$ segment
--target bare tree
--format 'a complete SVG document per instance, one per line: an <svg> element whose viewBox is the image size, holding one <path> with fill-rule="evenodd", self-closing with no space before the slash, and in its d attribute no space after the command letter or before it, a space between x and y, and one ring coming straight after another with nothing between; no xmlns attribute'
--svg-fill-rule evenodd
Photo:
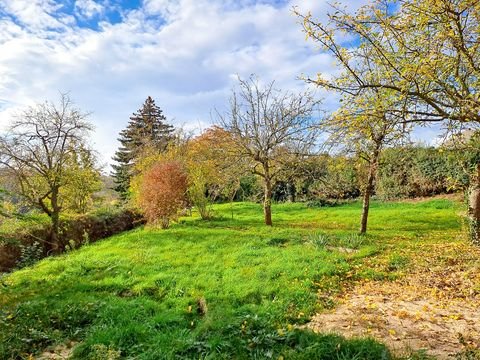
<svg viewBox="0 0 480 360"><path fill-rule="evenodd" d="M38 104L23 111L13 123L6 134L0 137L0 164L6 168L10 176L14 178L17 184L19 193L33 206L38 208L48 215L51 221L51 228L50 249L56 252L59 250L59 217L62 209L60 195L60 189L68 183L67 163L80 144L84 144L87 133L92 130L92 125L86 121L86 114L75 108L67 94L62 94L59 105L49 102Z"/></svg>
<svg viewBox="0 0 480 360"><path fill-rule="evenodd" d="M266 225L272 226L271 206L272 190L275 179L282 169L282 162L286 153L302 155L312 147L317 137L317 120L313 116L314 107L318 103L311 92L295 93L283 91L276 89L273 81L262 87L257 77L251 76L248 80L239 79L239 85L238 90L234 90L230 99L229 109L227 113L223 115L219 114L221 126L232 134L236 146L235 151L238 156L250 158L251 162L251 172L263 179L264 189L264 216Z"/></svg>

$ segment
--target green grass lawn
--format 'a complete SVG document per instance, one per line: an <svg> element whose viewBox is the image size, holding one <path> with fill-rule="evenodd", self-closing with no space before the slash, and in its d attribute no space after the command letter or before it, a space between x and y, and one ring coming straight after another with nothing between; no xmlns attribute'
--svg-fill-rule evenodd
<svg viewBox="0 0 480 360"><path fill-rule="evenodd" d="M28 358L58 344L75 342L73 358L84 359L132 358L139 359L230 358L303 359L389 359L390 355L384 346L368 339L348 340L332 335L318 335L296 328L307 321L312 314L335 305L332 298L346 287L366 279L392 279L402 274L410 259L402 257L402 249L415 247L433 241L457 241L461 230L460 205L448 200L433 200L419 203L372 203L368 237L356 235L361 206L357 203L328 208L309 209L303 204L280 204L273 207L274 228L267 228L262 223L262 208L259 204L239 203L215 206L216 220L201 221L196 216L184 218L167 230L141 228L113 237L61 256L44 260L35 265L0 278L0 359ZM206 302L207 310L198 305ZM358 250L346 252L345 247Z"/></svg>

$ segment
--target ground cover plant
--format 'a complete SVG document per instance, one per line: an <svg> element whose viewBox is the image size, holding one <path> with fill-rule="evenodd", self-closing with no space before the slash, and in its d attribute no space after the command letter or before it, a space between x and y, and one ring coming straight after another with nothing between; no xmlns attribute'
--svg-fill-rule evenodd
<svg viewBox="0 0 480 360"><path fill-rule="evenodd" d="M446 198L420 202L372 203L371 233L360 238L356 233L361 203L351 203L334 207L309 208L304 204L275 204L276 224L272 229L262 225L260 204L240 203L216 205L214 221L202 221L197 215L183 218L169 229L139 228L60 256L43 260L32 267L3 276L0 281L0 359L31 358L50 350L73 347L66 353L76 359L136 358L141 359L210 358L265 359L388 359L394 357L384 345L371 339L363 338L349 340L333 334L317 334L301 328L313 315L335 307L339 296L357 284L376 281L390 283L406 277L418 260L416 249L420 249L423 256L440 243L467 246L462 236L461 204Z"/></svg>

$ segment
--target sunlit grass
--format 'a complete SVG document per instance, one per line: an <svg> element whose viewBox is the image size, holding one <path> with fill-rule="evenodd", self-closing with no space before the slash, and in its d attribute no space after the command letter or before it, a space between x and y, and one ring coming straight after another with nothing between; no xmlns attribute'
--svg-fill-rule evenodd
<svg viewBox="0 0 480 360"><path fill-rule="evenodd" d="M202 222L197 216L187 217L167 230L139 228L55 258L46 259L34 266L3 277L0 283L0 359L25 358L50 346L72 340L79 343L74 353L75 358L95 358L99 343L123 356L145 359L178 358L284 358L375 359L388 355L384 347L370 340L346 341L339 337L314 335L304 331L295 330L295 326L306 322L315 312L334 305L332 297L343 289L345 283L368 278L391 279L409 263L391 251L391 244L398 248L431 241L454 241L461 228L457 204L444 199L416 203L373 203L368 235L364 240L356 235L361 207L359 203L327 208L308 208L302 204L280 204L273 207L274 228L265 227L262 222L262 208L259 204L245 203L223 204L215 207L215 220ZM329 237L329 243L311 241L320 235ZM204 300L208 307L206 314L197 304ZM341 250L349 246L356 251L348 252ZM385 262L384 268L375 265Z"/></svg>

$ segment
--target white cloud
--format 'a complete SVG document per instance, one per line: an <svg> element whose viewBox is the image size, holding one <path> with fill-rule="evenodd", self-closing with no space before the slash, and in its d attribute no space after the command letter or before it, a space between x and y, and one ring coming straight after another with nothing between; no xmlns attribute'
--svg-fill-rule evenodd
<svg viewBox="0 0 480 360"><path fill-rule="evenodd" d="M60 5L51 0L5 0L0 6L3 11L13 16L14 20L8 18L0 19L0 124L6 125L11 119L12 111L33 102L57 99L59 91L68 92L79 107L92 113L91 120L97 125L93 141L107 163L118 145L116 139L119 131L127 125L129 115L139 108L147 96L152 96L170 120L175 119L175 125L184 125L190 129L210 123L210 112L215 107L221 109L226 102L238 73L242 78L256 72L264 81L275 80L281 88L296 89L306 87L305 83L297 79L299 75L335 71L331 57L316 51L314 44L305 41L305 37L291 10L294 2L270 5L265 2L222 0L145 0L142 8L123 12L122 22L110 24L105 16L98 31L79 27L71 15L61 13ZM104 12L106 7L90 0L77 0L75 4L77 10L87 17ZM315 15L324 16L327 8L326 2L308 0L300 2L303 10L312 9Z"/></svg>
<svg viewBox="0 0 480 360"><path fill-rule="evenodd" d="M16 18L17 22L22 25L27 32L31 32L33 36L37 36L41 37L45 35L47 31L53 29L63 31L68 29L74 22L73 16L65 14L62 14L58 11L64 6L52 0L3 0L0 4L0 9L6 13Z"/></svg>
<svg viewBox="0 0 480 360"><path fill-rule="evenodd" d="M99 3L92 0L76 0L74 6L76 14L81 17L84 18L88 19L94 17L95 15L99 15L103 13L104 9L104 6Z"/></svg>
<svg viewBox="0 0 480 360"><path fill-rule="evenodd" d="M173 21L176 16L181 13L181 5L180 1L176 0L144 0L144 11L149 14L154 15L159 15L163 17L167 21Z"/></svg>

